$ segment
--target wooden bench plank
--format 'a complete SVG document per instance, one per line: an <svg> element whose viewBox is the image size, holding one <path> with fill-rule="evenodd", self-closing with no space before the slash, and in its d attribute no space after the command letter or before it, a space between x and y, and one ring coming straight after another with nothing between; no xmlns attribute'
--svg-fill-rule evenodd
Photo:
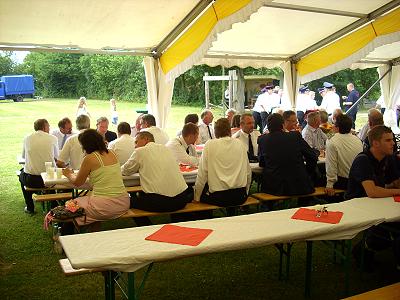
<svg viewBox="0 0 400 300"><path fill-rule="evenodd" d="M84 269L86 268L78 269L74 269L70 263L71 262L67 259L61 259L60 258L59 263L63 272L65 276L71 276L87 274L92 273L101 272L105 270L99 269Z"/></svg>
<svg viewBox="0 0 400 300"><path fill-rule="evenodd" d="M391 300L400 299L400 283L397 283L377 289L368 292L343 299L344 300L378 300L376 299L383 300Z"/></svg>
<svg viewBox="0 0 400 300"><path fill-rule="evenodd" d="M58 193L54 194L46 194L42 195L34 194L32 195L32 199L37 202L57 201L67 200L72 199L72 194L70 193Z"/></svg>
<svg viewBox="0 0 400 300"><path fill-rule="evenodd" d="M277 195L273 195L265 193L255 193L250 196L253 197L259 200L260 201L271 201L284 200L292 198L310 197L315 196L322 196L326 195L325 191L325 187L315 187L315 191L313 193L304 195ZM335 189L335 194L340 194L346 192L343 190Z"/></svg>
<svg viewBox="0 0 400 300"><path fill-rule="evenodd" d="M126 191L129 193L130 192L138 192L142 191L142 187L140 186L133 186L131 187L126 187Z"/></svg>

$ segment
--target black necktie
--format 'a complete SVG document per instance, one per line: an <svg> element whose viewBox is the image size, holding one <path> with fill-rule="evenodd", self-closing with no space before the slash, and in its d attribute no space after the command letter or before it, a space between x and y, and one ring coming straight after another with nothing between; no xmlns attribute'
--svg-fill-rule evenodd
<svg viewBox="0 0 400 300"><path fill-rule="evenodd" d="M254 150L251 138L251 134L248 134L248 150L249 158L255 157L254 156Z"/></svg>
<svg viewBox="0 0 400 300"><path fill-rule="evenodd" d="M209 125L207 125L208 130L210 138L211 140L212 138L212 136L211 131Z"/></svg>
<svg viewBox="0 0 400 300"><path fill-rule="evenodd" d="M189 145L186 149L186 153L189 154Z"/></svg>
<svg viewBox="0 0 400 300"><path fill-rule="evenodd" d="M63 141L62 139L61 149L62 149L65 143L67 138L67 134L64 134Z"/></svg>

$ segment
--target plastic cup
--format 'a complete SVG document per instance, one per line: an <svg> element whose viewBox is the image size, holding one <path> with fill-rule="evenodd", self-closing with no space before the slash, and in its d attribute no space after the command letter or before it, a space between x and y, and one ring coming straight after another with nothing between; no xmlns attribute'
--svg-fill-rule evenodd
<svg viewBox="0 0 400 300"><path fill-rule="evenodd" d="M55 174L54 169L53 167L49 167L48 169L47 167L46 173L47 171L47 176L49 179L53 179Z"/></svg>
<svg viewBox="0 0 400 300"><path fill-rule="evenodd" d="M63 174L62 172L62 168L56 168L56 175L57 179L61 179Z"/></svg>

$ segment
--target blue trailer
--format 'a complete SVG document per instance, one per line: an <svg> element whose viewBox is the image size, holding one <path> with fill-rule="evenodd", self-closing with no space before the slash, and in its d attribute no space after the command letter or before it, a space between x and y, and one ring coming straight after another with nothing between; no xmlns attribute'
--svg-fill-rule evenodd
<svg viewBox="0 0 400 300"><path fill-rule="evenodd" d="M32 98L35 91L34 86L34 80L32 75L12 75L8 76L4 76L0 77L0 100L7 99L12 99L17 102L23 101L24 97Z"/></svg>

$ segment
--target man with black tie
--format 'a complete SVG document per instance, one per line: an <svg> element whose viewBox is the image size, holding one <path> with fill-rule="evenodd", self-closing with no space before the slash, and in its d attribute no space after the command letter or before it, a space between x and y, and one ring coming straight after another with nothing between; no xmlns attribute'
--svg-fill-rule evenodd
<svg viewBox="0 0 400 300"><path fill-rule="evenodd" d="M199 159L194 145L199 135L199 129L195 124L191 123L186 123L183 128L181 135L169 141L166 145L172 152L178 163L186 164L193 166L197 166L199 162Z"/></svg>
<svg viewBox="0 0 400 300"><path fill-rule="evenodd" d="M212 112L210 110L206 109L201 114L201 121L199 125L198 124L199 129L199 133L198 144L205 144L208 140L213 139L215 138L213 126L212 127L213 116Z"/></svg>
<svg viewBox="0 0 400 300"><path fill-rule="evenodd" d="M250 114L242 114L240 120L240 128L242 128L231 137L236 138L242 141L245 146L250 163L251 162L258 162L258 146L257 141L260 134L258 130L254 130L254 117Z"/></svg>

